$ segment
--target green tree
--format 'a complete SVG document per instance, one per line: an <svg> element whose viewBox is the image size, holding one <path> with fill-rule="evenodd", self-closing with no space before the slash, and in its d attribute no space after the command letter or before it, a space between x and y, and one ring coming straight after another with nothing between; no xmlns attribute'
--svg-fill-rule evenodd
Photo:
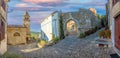
<svg viewBox="0 0 120 58"><path fill-rule="evenodd" d="M65 36L64 35L63 24L63 19L61 14L60 17L60 21L59 19L60 25L60 39L64 39Z"/></svg>
<svg viewBox="0 0 120 58"><path fill-rule="evenodd" d="M102 19L101 23L103 27L107 26L108 22L107 17L106 19L106 15L101 15L101 21Z"/></svg>
<svg viewBox="0 0 120 58"><path fill-rule="evenodd" d="M101 19L101 15L97 14L98 19Z"/></svg>
<svg viewBox="0 0 120 58"><path fill-rule="evenodd" d="M107 26L108 22L107 17L106 19L106 15L103 15L97 14L98 19L102 20L101 21L101 23L102 27L103 27Z"/></svg>

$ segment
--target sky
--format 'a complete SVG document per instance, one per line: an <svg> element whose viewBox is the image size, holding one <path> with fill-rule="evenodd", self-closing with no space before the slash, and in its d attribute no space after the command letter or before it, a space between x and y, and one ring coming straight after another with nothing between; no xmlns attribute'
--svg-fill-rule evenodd
<svg viewBox="0 0 120 58"><path fill-rule="evenodd" d="M10 2L8 4L8 24L11 25L22 25L23 21L23 16L26 10L27 10L30 16L31 25L30 29L31 27L31 31L40 32L40 22L43 20L53 12L55 11L59 11L61 10L63 12L67 12L78 11L80 7L81 8L86 8L84 9L94 8L96 9L98 14L103 15L105 15L106 11L105 10L105 5L107 2L107 0L10 0Z"/></svg>

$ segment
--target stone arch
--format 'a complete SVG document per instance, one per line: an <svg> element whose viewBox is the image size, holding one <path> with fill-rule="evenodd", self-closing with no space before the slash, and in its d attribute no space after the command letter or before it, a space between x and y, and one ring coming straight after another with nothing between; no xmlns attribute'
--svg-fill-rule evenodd
<svg viewBox="0 0 120 58"><path fill-rule="evenodd" d="M67 36L68 35L67 32L67 23L70 21L74 21L77 26L77 30L76 34L77 36L79 32L78 28L80 27L79 22L79 21L73 18L68 18L70 19L66 19L64 23L64 27L63 25L64 29L64 33L65 31L64 35Z"/></svg>

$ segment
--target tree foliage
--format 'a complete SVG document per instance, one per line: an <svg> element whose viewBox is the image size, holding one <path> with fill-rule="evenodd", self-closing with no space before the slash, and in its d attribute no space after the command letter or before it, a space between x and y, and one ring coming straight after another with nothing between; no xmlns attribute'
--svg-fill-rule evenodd
<svg viewBox="0 0 120 58"><path fill-rule="evenodd" d="M97 14L98 19L102 20L101 21L101 23L102 27L103 27L107 26L108 22L106 15L101 15Z"/></svg>
<svg viewBox="0 0 120 58"><path fill-rule="evenodd" d="M63 19L61 14L60 17L60 21L59 19L60 25L60 39L64 39L65 36L64 35L63 24Z"/></svg>

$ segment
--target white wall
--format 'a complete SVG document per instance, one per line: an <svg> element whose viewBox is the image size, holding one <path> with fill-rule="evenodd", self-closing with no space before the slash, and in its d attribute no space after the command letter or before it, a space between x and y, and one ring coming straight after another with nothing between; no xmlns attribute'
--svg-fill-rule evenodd
<svg viewBox="0 0 120 58"><path fill-rule="evenodd" d="M41 38L44 39L48 40L49 42L52 38L52 16L50 16L44 20L41 24L41 32L42 30L41 34L42 32Z"/></svg>
<svg viewBox="0 0 120 58"><path fill-rule="evenodd" d="M54 36L59 36L59 22L58 18L59 16L58 12L56 12L50 15L45 19L44 20L43 22L42 20L41 27L41 37L42 39L46 39L47 41L51 41L52 39L52 34L56 35Z"/></svg>
<svg viewBox="0 0 120 58"><path fill-rule="evenodd" d="M59 13L58 12L54 14L53 13L52 23L52 27L53 33L54 35L59 37Z"/></svg>

